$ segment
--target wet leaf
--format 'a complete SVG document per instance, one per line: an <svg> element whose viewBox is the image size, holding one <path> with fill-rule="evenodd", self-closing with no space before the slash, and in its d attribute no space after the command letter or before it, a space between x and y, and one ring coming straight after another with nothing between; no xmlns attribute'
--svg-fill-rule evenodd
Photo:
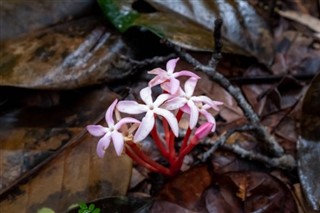
<svg viewBox="0 0 320 213"><path fill-rule="evenodd" d="M172 212L179 213L195 213L195 211L192 211L182 207L176 204L166 201L156 200L152 207L151 211L149 212L154 213Z"/></svg>
<svg viewBox="0 0 320 213"><path fill-rule="evenodd" d="M315 210L320 210L320 189L319 180L320 168L318 163L320 162L320 109L320 76L319 72L312 82L304 98L302 109L301 126L301 136L298 142L298 158L299 174L301 183L303 188L304 194L312 208Z"/></svg>
<svg viewBox="0 0 320 213"><path fill-rule="evenodd" d="M99 4L107 18L122 32L132 26L141 26L150 30L162 38L166 38L178 45L191 50L212 51L213 49L212 32L215 19L220 16L224 21L223 33L224 39L224 51L254 56L263 63L268 64L272 63L273 57L272 38L266 23L259 16L251 5L246 2L233 0L229 2L211 1L169 1L148 0L149 3L160 11L155 13L139 13L131 8L131 1L98 0Z"/></svg>
<svg viewBox="0 0 320 213"><path fill-rule="evenodd" d="M0 13L0 27L1 25L0 41L7 39L11 39L20 35L24 33L31 32L38 29L51 25L57 24L59 22L76 17L83 16L91 13L95 5L94 1L88 0L62 1L31 1L27 2L23 0L16 0L12 1L5 1L1 2Z"/></svg>
<svg viewBox="0 0 320 213"><path fill-rule="evenodd" d="M8 88L0 88L1 98L5 98L1 107L0 124L2 128L0 132L0 165L1 181L0 190L3 190L25 174L50 157L54 156L56 152L63 149L65 145L76 138L84 131L84 127L89 124L95 123L98 118L102 117L107 107L118 96L106 87L98 88L86 89L67 91L27 91L22 89Z"/></svg>
<svg viewBox="0 0 320 213"><path fill-rule="evenodd" d="M112 149L108 149L104 159L100 159L96 154L96 145L97 139L86 133L82 138L78 139L73 145L68 147L44 168L25 184L21 185L9 194L1 197L0 209L5 209L9 212L34 212L44 206L51 208L57 212L64 212L72 204L81 201L88 201L97 199L103 197L125 194L130 180L131 170L131 161L127 156L118 157Z"/></svg>
<svg viewBox="0 0 320 213"><path fill-rule="evenodd" d="M211 184L211 178L206 166L202 165L203 166L194 167L178 176L163 187L163 188L159 194L159 199L171 202L177 204L182 207L186 208L190 210L196 210L199 205L200 205L200 201L202 194L207 187Z"/></svg>
<svg viewBox="0 0 320 213"><path fill-rule="evenodd" d="M286 213L293 212L291 213L297 212L297 207L289 189L279 180L265 173L251 172L231 172L223 175L218 178L218 182L220 190L220 194L224 190L228 190L233 193L225 193L224 200L225 204L222 206L218 201L219 207L225 208L225 205L233 206L235 208L239 208L240 205L244 212L258 212L265 213L280 212ZM222 212L223 208L216 212ZM212 205L208 207L213 208ZM241 202L241 205L238 203Z"/></svg>
<svg viewBox="0 0 320 213"><path fill-rule="evenodd" d="M109 82L115 79L120 79L130 73L131 67L119 54L126 54L127 50L119 34L113 30L110 29L96 17L89 17L78 20L68 22L46 29L37 31L20 38L6 42L1 44L0 60L0 85L42 89L68 89Z"/></svg>

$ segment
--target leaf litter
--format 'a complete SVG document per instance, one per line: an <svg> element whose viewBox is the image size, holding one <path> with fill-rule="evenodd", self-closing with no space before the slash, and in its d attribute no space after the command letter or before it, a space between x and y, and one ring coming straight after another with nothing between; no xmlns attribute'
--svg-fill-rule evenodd
<svg viewBox="0 0 320 213"><path fill-rule="evenodd" d="M311 211L306 201L297 202L297 198L303 196L295 189L302 187L298 178L296 171L283 171L253 160L243 158L224 147L219 148L206 163L201 163L199 156L202 152L208 149L209 145L203 144L189 157L192 168L173 179L169 180L149 173L138 166L134 166L137 172L142 174L128 191L128 195L135 197L148 197L157 198L151 207L147 205L141 208L146 210L150 208L152 212L174 211L181 212L227 212L231 209L235 212L303 212ZM237 77L235 83L239 84L247 99L253 106L256 112L262 117L262 121L274 134L284 148L286 153L292 154L297 158L297 152L296 145L299 134L298 127L299 121L305 119L304 115L300 115L302 98L305 93L310 77L306 81L300 76L312 76L319 71L319 42L307 34L303 33L290 22L281 18L278 27L274 31L272 43L275 47L275 61L271 67L263 66L253 59L242 61L243 57L230 54L226 54L219 65L218 70L224 72L228 69L226 76ZM224 112L219 114L217 118L218 129L216 134L211 137L215 140L226 129L245 124L246 120L240 110L236 107L236 103L226 91L202 74L201 88L196 92L217 99L225 100ZM260 146L258 141L250 134L244 133L236 133L227 141L227 145L238 145L254 152L266 152ZM6 199L0 205L7 206L24 203L18 199L24 198L23 190L33 190L35 194L39 193L40 182L46 184L44 179L39 179L39 176L44 175L60 158L58 157L28 183L21 186L22 195L16 195L19 202L13 203ZM246 78L254 79L262 76L262 83L245 84L241 81ZM315 165L309 163L304 168L310 171L316 171ZM184 62L177 66L192 70L194 68ZM44 199L39 199L35 206L45 205ZM122 187L122 194L126 194L125 183ZM235 57L239 57L238 61L229 65ZM102 198L99 196L95 198L89 196L86 200ZM55 150L59 143L50 146ZM276 75L278 80L268 80ZM120 173L115 178L125 177ZM312 194L307 192L307 196L312 199ZM24 135L24 131L15 135L19 138L19 134ZM139 75L141 81L138 85L143 81L144 77ZM304 155L300 155L300 160L304 160ZM200 57L196 53L194 57ZM70 116L68 120L74 120ZM79 131L76 127L73 131ZM26 186L30 188L22 188Z"/></svg>

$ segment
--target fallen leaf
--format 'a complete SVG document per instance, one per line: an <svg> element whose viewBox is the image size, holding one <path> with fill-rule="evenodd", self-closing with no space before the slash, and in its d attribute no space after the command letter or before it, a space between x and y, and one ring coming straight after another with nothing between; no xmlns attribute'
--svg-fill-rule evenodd
<svg viewBox="0 0 320 213"><path fill-rule="evenodd" d="M212 32L215 19L220 16L224 21L223 34L224 42L223 51L253 56L262 62L269 65L273 59L272 38L267 25L250 4L243 1L222 2L216 1L188 1L178 2L167 0L169 1L148 0L148 2L161 12L151 13L140 13L131 8L132 1L98 0L99 4L107 18L122 32L133 26L143 26L162 38L165 38L178 45L192 50L213 51L213 46Z"/></svg>
<svg viewBox="0 0 320 213"><path fill-rule="evenodd" d="M279 10L278 13L282 16L297 22L304 25L308 27L314 31L318 33L320 33L320 21L319 19L308 14L301 13L294 11L283 11Z"/></svg>
<svg viewBox="0 0 320 213"><path fill-rule="evenodd" d="M301 122L301 136L298 141L298 163L299 175L304 194L312 208L318 212L320 209L320 189L319 180L320 168L318 162L320 162L320 109L320 75L319 72L313 80L304 98L302 107Z"/></svg>
<svg viewBox="0 0 320 213"><path fill-rule="evenodd" d="M108 82L122 78L130 73L131 65L122 58L119 54L126 54L127 49L119 34L104 24L96 17L88 17L82 19L71 21L31 33L23 37L12 40L1 44L0 63L0 85L42 89L68 89L82 87L89 85L101 84L103 82Z"/></svg>
<svg viewBox="0 0 320 213"><path fill-rule="evenodd" d="M8 212L34 212L43 207L47 207L59 212L65 212L70 205L83 201L87 202L98 198L125 194L129 185L131 173L131 160L125 156L118 157L112 148L108 149L104 159L100 159L96 154L96 145L97 139L87 134L75 142L73 146L70 146L66 149L57 157L49 163L33 177L24 184L19 185L9 193L1 195L0 209L4 209Z"/></svg>

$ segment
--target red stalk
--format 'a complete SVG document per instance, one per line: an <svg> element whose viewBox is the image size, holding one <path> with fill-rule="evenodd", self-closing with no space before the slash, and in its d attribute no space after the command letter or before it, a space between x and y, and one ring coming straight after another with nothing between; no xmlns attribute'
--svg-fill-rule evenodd
<svg viewBox="0 0 320 213"><path fill-rule="evenodd" d="M159 136L156 128L156 124L155 124L151 132L151 135L162 156L168 159L168 156L169 154L167 149L162 142Z"/></svg>
<svg viewBox="0 0 320 213"><path fill-rule="evenodd" d="M133 155L137 156L144 164L140 164L144 166L147 165L151 166L149 167L145 167L153 171L158 172L170 176L171 174L168 168L165 167L149 158L135 143L131 142L127 142L129 152L131 151ZM135 160L137 159L132 158ZM137 163L139 163L138 160ZM131 157L130 154L129 156Z"/></svg>

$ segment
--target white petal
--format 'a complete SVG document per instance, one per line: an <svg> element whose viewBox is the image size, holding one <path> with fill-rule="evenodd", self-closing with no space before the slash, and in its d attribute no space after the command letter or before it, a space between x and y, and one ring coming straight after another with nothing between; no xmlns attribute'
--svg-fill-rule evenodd
<svg viewBox="0 0 320 213"><path fill-rule="evenodd" d="M190 121L189 125L192 130L196 125L198 121L199 113L198 109L194 103L191 100L187 102L188 107L189 105L190 111Z"/></svg>
<svg viewBox="0 0 320 213"><path fill-rule="evenodd" d="M155 113L160 115L166 119L172 130L175 136L178 137L178 135L179 129L177 120L175 116L169 111L164 109L158 108L154 110Z"/></svg>
<svg viewBox="0 0 320 213"><path fill-rule="evenodd" d="M114 147L116 152L118 156L120 156L123 150L124 145L124 141L123 136L122 134L115 130L116 131L113 131L111 135Z"/></svg>
<svg viewBox="0 0 320 213"><path fill-rule="evenodd" d="M187 76L192 77L198 79L200 79L200 77L192 72L190 71L184 70L182 71L181 71L174 73L173 77L174 75L174 77Z"/></svg>
<svg viewBox="0 0 320 213"><path fill-rule="evenodd" d="M147 87L143 88L140 92L140 96L142 100L143 100L146 105L152 104L153 103L152 96L152 92L150 87Z"/></svg>
<svg viewBox="0 0 320 213"><path fill-rule="evenodd" d="M184 106L187 102L187 99L182 97L177 97L173 98L165 102L162 106L162 108L164 108L168 110L174 110Z"/></svg>
<svg viewBox="0 0 320 213"><path fill-rule="evenodd" d="M111 141L110 134L106 134L105 136L100 139L97 145L97 146L96 150L99 157L102 158L103 158L104 154L105 154L105 150L107 149L110 144L110 139Z"/></svg>
<svg viewBox="0 0 320 213"><path fill-rule="evenodd" d="M115 125L115 129L118 130L120 129L123 124L130 123L140 123L140 121L134 118L126 117L127 118L123 118Z"/></svg>
<svg viewBox="0 0 320 213"><path fill-rule="evenodd" d="M170 80L170 94L175 94L178 90L180 85L180 81L173 77L171 77Z"/></svg>
<svg viewBox="0 0 320 213"><path fill-rule="evenodd" d="M174 71L176 64L179 59L180 58L175 58L177 59L172 59L167 62L166 67L168 73L172 74Z"/></svg>
<svg viewBox="0 0 320 213"><path fill-rule="evenodd" d="M195 87L197 83L197 79L195 78L189 78L185 83L184 87L186 95L191 97L193 94Z"/></svg>
<svg viewBox="0 0 320 213"><path fill-rule="evenodd" d="M113 126L114 124L113 115L114 109L118 101L119 100L115 99L112 104L111 104L107 110L106 115L105 113L105 118L108 125L109 126Z"/></svg>
<svg viewBox="0 0 320 213"><path fill-rule="evenodd" d="M85 128L89 131L90 134L94 136L99 137L105 134L106 134L107 130L108 129L100 125L89 125Z"/></svg>
<svg viewBox="0 0 320 213"><path fill-rule="evenodd" d="M147 111L148 109L145 105L139 104L135 101L120 101L117 106L117 109L121 112L127 113L130 114L139 114Z"/></svg>
<svg viewBox="0 0 320 213"><path fill-rule="evenodd" d="M145 116L142 120L140 125L134 136L134 141L137 142L141 141L146 138L151 131L154 126L155 121L154 114L152 111L148 111Z"/></svg>
<svg viewBox="0 0 320 213"><path fill-rule="evenodd" d="M158 96L154 103L154 106L157 107L158 107L171 97L171 95L169 94L162 94Z"/></svg>
<svg viewBox="0 0 320 213"><path fill-rule="evenodd" d="M168 73L166 71L160 68L156 68L150 71L148 71L148 74L162 75L166 75Z"/></svg>

